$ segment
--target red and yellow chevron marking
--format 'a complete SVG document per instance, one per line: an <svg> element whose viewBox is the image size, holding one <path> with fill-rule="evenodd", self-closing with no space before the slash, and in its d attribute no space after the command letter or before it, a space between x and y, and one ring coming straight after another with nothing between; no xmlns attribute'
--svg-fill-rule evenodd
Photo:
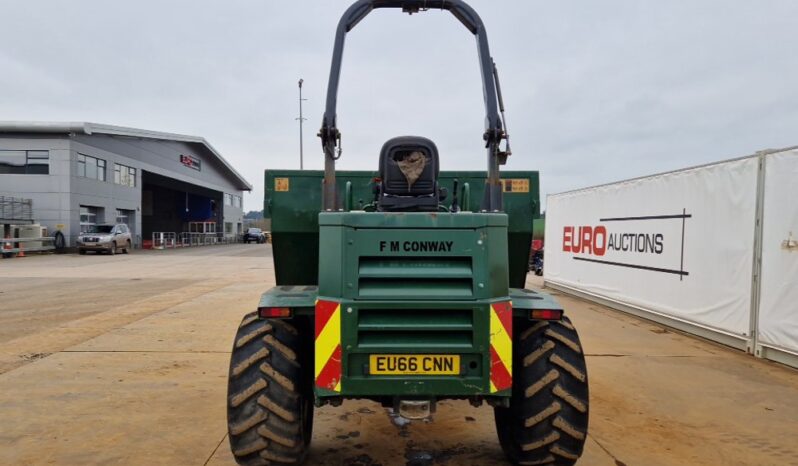
<svg viewBox="0 0 798 466"><path fill-rule="evenodd" d="M491 304L490 321L490 357L491 361L490 372L490 392L493 393L511 388L512 384L512 303L508 301Z"/></svg>
<svg viewBox="0 0 798 466"><path fill-rule="evenodd" d="M341 392L342 364L341 331L341 314L340 303L331 301L317 300L315 308L315 379L317 387L337 392Z"/></svg>

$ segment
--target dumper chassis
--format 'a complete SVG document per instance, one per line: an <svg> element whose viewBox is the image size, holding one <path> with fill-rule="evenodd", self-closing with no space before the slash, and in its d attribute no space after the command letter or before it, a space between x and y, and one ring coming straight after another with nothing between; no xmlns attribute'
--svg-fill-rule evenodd
<svg viewBox="0 0 798 466"><path fill-rule="evenodd" d="M500 445L511 463L573 465L582 453L588 427L588 380L584 354L577 332L559 304L546 293L525 289L533 220L540 213L537 172L498 172L511 155L498 76L481 18L461 0L359 0L344 13L337 28L324 117L320 133L325 159L325 172L267 170L265 212L272 217L272 238L277 286L264 293L256 310L244 316L234 339L228 382L228 427L231 450L239 464L296 465L306 460L312 435L314 407L339 405L347 399L371 399L411 420L432 416L439 399L461 399L492 406ZM341 135L336 125L337 93L345 35L375 8L396 8L412 14L432 7L450 11L477 39L486 110L485 146L489 163L485 172L441 172L436 145L427 138L408 136L390 139L382 148L377 172L335 172L335 162L341 155Z"/></svg>

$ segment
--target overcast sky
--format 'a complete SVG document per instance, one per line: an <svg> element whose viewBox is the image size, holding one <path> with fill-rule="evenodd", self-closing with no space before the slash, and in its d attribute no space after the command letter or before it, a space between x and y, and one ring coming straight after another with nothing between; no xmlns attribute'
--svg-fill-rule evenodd
<svg viewBox="0 0 798 466"><path fill-rule="evenodd" d="M541 171L542 194L552 193L749 154L757 150L798 145L798 1L671 0L535 1L471 0L486 24L492 53L500 69L513 152L506 169ZM122 1L0 0L0 120L86 121L205 136L255 187L245 198L245 210L261 209L264 168L298 168L297 79L304 78L305 116L305 167L320 169L324 162L316 132L320 126L336 23L350 1ZM376 169L381 143L395 135L416 134L432 138L440 149L443 169L484 169L486 163L482 140L484 113L474 37L446 11L434 10L411 16L392 10L375 10L348 35L339 98L338 122L343 135L342 169Z"/></svg>

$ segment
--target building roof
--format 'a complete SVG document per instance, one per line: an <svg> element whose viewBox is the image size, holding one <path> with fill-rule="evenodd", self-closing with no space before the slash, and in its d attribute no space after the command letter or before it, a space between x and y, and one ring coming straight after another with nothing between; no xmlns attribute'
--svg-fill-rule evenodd
<svg viewBox="0 0 798 466"><path fill-rule="evenodd" d="M248 191L252 191L252 185L222 157L220 153L206 140L202 137L163 132L86 122L48 122L26 121L0 121L0 133L62 133L66 134L73 133L90 135L95 134L100 134L135 137L153 139L183 142L202 145L241 183L241 188Z"/></svg>

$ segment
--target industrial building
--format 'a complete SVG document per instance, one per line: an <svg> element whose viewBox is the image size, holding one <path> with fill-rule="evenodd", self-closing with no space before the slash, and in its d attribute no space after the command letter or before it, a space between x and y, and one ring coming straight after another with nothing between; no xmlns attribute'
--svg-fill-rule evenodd
<svg viewBox="0 0 798 466"><path fill-rule="evenodd" d="M74 245L78 235L93 225L103 223L124 223L129 226L137 246L150 239L155 232L188 232L189 222L205 222L215 234L229 238L239 235L243 228L242 193L253 188L203 137L190 136L84 122L0 122L0 195L32 199L34 220L48 229L48 233L62 232L68 248Z"/></svg>

